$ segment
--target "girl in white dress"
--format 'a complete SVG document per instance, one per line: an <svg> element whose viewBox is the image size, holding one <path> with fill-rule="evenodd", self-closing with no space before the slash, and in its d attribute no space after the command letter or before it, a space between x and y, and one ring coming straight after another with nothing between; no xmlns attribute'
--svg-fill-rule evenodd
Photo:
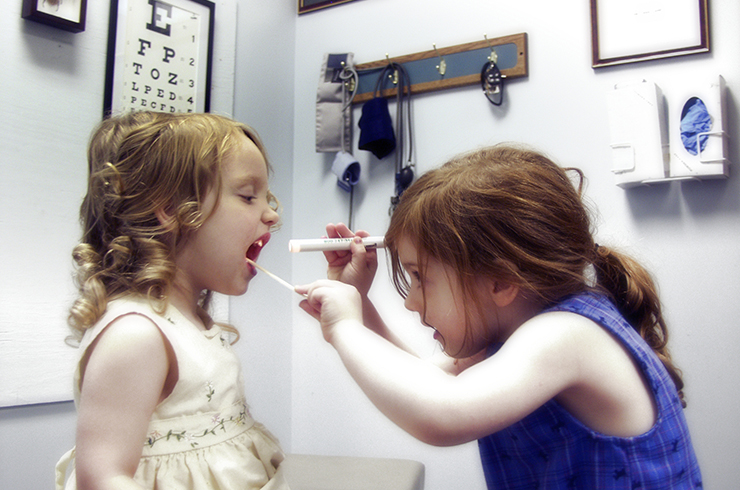
<svg viewBox="0 0 740 490"><path fill-rule="evenodd" d="M287 489L280 466L284 456L275 438L251 417L245 400L239 360L230 347L237 333L231 326L215 324L207 312L212 292L243 295L256 271L253 265L278 222L277 201L268 188L269 167L262 144L253 129L227 118L209 114L173 114L138 112L104 120L93 135L88 153L89 183L81 211L83 237L73 254L78 267L79 296L71 310L69 320L80 341L80 358L75 375L75 400L78 411L76 445L57 465L57 489Z"/></svg>

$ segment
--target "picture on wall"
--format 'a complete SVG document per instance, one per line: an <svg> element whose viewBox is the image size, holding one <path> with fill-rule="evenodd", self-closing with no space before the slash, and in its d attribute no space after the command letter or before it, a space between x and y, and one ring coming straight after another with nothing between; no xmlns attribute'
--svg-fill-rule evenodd
<svg viewBox="0 0 740 490"><path fill-rule="evenodd" d="M707 0L590 0L592 32L592 67L595 68L706 52L710 51Z"/></svg>
<svg viewBox="0 0 740 490"><path fill-rule="evenodd" d="M215 3L206 0L112 0L110 18L104 102L104 116L135 110L151 110L161 112L209 112L212 62Z"/></svg>
<svg viewBox="0 0 740 490"><path fill-rule="evenodd" d="M346 3L353 1L354 0L298 0L298 14L301 14L329 7Z"/></svg>
<svg viewBox="0 0 740 490"><path fill-rule="evenodd" d="M54 27L72 32L80 32L85 30L87 0L23 0L22 14L22 18L53 26Z"/></svg>

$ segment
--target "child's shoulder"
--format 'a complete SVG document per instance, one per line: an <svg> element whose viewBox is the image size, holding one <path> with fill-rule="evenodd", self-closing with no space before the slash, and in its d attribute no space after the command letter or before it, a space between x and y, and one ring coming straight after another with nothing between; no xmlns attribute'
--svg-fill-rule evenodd
<svg viewBox="0 0 740 490"><path fill-rule="evenodd" d="M583 342L587 342L595 336L600 336L606 333L600 325L592 319L575 312L564 310L549 310L539 314L524 323L510 336L505 345L513 341L518 344L526 344L532 347L538 344L544 351L550 351L558 349L572 349Z"/></svg>
<svg viewBox="0 0 740 490"><path fill-rule="evenodd" d="M98 351L102 348L115 350L119 352L125 352L130 356L139 356L147 352L151 353L152 349L158 352L164 348L164 336L160 328L151 316L135 310L128 310L115 315L109 320L101 324L100 329L92 340L90 347Z"/></svg>
<svg viewBox="0 0 740 490"><path fill-rule="evenodd" d="M83 359L89 357L92 351L105 356L123 356L133 360L147 355L159 355L166 350L167 342L161 328L161 323L156 320L159 315L142 299L134 297L127 297L114 300L110 302L104 314L93 328L86 332L81 345Z"/></svg>
<svg viewBox="0 0 740 490"><path fill-rule="evenodd" d="M122 376L129 376L135 373L149 375L157 370L166 373L169 365L169 351L167 341L157 326L148 317L133 313L120 316L107 324L92 340L82 354L79 367L79 387L81 387L90 370L114 383Z"/></svg>
<svg viewBox="0 0 740 490"><path fill-rule="evenodd" d="M545 310L521 324L500 346L495 346L492 352L508 357L541 369L556 366L568 369L576 369L587 359L598 356L600 352L621 348L616 340L597 317L582 314L578 308L553 308Z"/></svg>

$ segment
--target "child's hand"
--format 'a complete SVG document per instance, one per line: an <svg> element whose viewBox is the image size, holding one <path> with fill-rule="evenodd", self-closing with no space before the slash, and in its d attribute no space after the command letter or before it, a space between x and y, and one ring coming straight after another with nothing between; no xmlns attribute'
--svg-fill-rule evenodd
<svg viewBox="0 0 740 490"><path fill-rule="evenodd" d="M332 280L337 280L356 287L362 296L367 296L377 269L377 253L376 249L368 250L360 243L352 242L350 251L329 251L324 253L328 263L327 277ZM341 223L336 225L330 223L326 226L327 238L368 237L368 232L361 230L354 233L345 225Z"/></svg>
<svg viewBox="0 0 740 490"><path fill-rule="evenodd" d="M362 302L360 294L355 287L337 281L325 280L320 280L311 284L295 287L298 293L307 295L307 299L302 301L299 306L313 317L320 321L325 340L331 343L334 329L341 321L352 320L362 324Z"/></svg>

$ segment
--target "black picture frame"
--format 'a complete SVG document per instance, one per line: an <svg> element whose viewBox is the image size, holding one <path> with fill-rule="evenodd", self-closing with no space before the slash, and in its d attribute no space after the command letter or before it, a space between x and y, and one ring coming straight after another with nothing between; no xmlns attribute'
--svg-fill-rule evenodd
<svg viewBox="0 0 740 490"><path fill-rule="evenodd" d="M325 8L350 2L355 0L298 0L298 15L319 10Z"/></svg>
<svg viewBox="0 0 740 490"><path fill-rule="evenodd" d="M85 31L87 0L23 0L22 11L22 18L37 22L75 33Z"/></svg>
<svg viewBox="0 0 740 490"><path fill-rule="evenodd" d="M709 35L708 0L674 0L653 6L644 2L625 2L621 0L590 0L591 25L592 29L592 67L597 68L685 55L709 52L710 48Z"/></svg>
<svg viewBox="0 0 740 490"><path fill-rule="evenodd" d="M208 0L111 0L103 112L104 116L137 110L151 110L161 112L210 112L215 10L215 3Z"/></svg>

